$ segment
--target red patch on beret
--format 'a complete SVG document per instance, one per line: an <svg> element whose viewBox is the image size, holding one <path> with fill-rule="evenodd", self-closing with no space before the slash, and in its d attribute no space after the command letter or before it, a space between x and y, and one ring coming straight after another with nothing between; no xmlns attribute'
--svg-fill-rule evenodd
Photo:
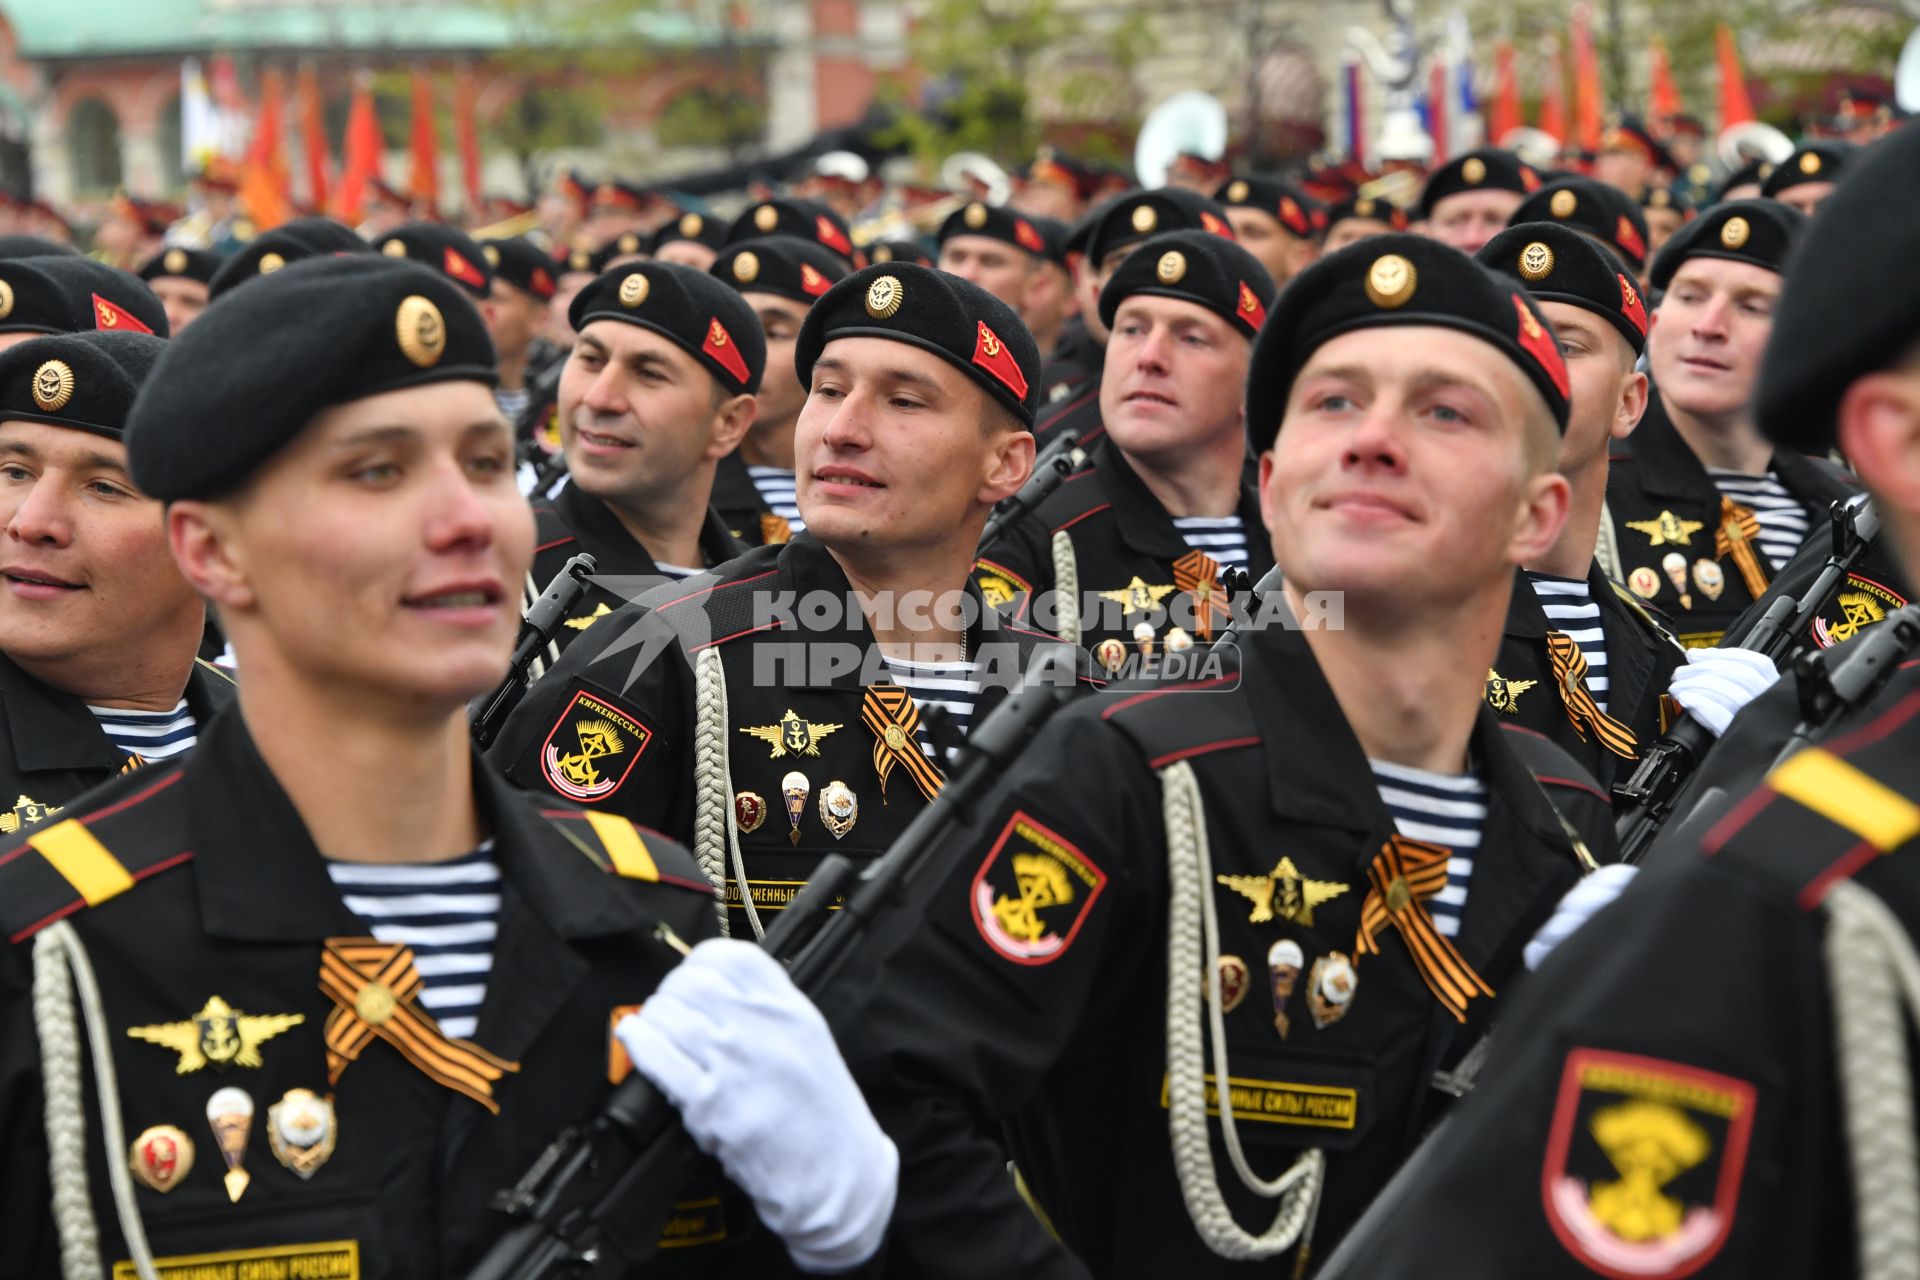
<svg viewBox="0 0 1920 1280"><path fill-rule="evenodd" d="M1005 345L983 321L979 321L977 332L976 350L971 362L981 368L1013 393L1016 399L1024 401L1028 393L1028 383L1017 362Z"/></svg>
<svg viewBox="0 0 1920 1280"><path fill-rule="evenodd" d="M744 386L749 381L749 370L730 334L716 317L711 319L706 339L702 347L702 353L732 374L736 381Z"/></svg>

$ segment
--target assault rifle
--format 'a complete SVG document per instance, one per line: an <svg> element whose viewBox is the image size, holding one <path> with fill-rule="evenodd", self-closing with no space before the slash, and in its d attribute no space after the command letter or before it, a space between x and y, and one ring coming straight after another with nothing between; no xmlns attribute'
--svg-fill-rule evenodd
<svg viewBox="0 0 1920 1280"><path fill-rule="evenodd" d="M1033 510L1061 485L1067 477L1082 467L1086 460L1086 451L1080 448L1078 433L1069 431L1055 436L1037 456L1032 473L1020 490L996 504L976 546L982 552L1009 526Z"/></svg>
<svg viewBox="0 0 1920 1280"><path fill-rule="evenodd" d="M569 615L588 587L588 579L597 567L594 557L585 552L571 557L525 614L519 640L511 657L506 678L490 693L479 696L469 706L470 730L474 745L482 751L489 747L506 718L527 690L529 669L539 652L551 644L562 621Z"/></svg>

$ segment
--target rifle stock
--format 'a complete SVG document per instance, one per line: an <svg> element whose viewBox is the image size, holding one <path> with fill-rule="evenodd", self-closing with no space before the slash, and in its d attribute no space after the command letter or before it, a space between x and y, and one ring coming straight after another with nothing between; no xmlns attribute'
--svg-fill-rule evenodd
<svg viewBox="0 0 1920 1280"><path fill-rule="evenodd" d="M527 672L539 651L551 643L557 629L581 598L597 565L593 556L583 552L570 558L524 615L520 637L510 658L507 676L492 692L478 697L469 706L470 732L475 745L482 750L490 746L505 719L527 689Z"/></svg>

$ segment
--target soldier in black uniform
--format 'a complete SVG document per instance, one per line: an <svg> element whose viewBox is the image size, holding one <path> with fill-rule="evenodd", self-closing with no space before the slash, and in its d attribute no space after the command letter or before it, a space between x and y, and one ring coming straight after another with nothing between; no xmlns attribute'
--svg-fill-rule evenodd
<svg viewBox="0 0 1920 1280"><path fill-rule="evenodd" d="M1586 177L1562 177L1532 191L1510 216L1509 225L1537 222L1560 222L1602 243L1626 262L1636 279L1644 280L1649 260L1648 229L1638 203L1613 186Z"/></svg>
<svg viewBox="0 0 1920 1280"><path fill-rule="evenodd" d="M1858 150L1853 144L1839 140L1824 140L1803 144L1767 175L1761 186L1761 197L1778 201L1810 217L1835 189Z"/></svg>
<svg viewBox="0 0 1920 1280"><path fill-rule="evenodd" d="M714 477L712 505L733 536L746 547L783 543L804 529L795 501L794 425L807 397L793 362L794 345L809 308L849 271L844 261L823 246L791 236L771 236L725 248L711 267L711 274L737 290L758 318L767 349L766 369L756 396L756 416L740 446L720 460Z"/></svg>
<svg viewBox="0 0 1920 1280"><path fill-rule="evenodd" d="M1090 239L1112 200L1085 213L1068 228L1062 249L1078 310L1066 323L1052 349L1044 356L1040 386L1041 414L1050 415L1056 408L1080 396L1099 376L1107 333L1098 325L1097 310L1098 287L1095 266L1089 257Z"/></svg>
<svg viewBox="0 0 1920 1280"><path fill-rule="evenodd" d="M479 314L444 277L406 263L359 257L298 264L222 299L158 363L128 423L133 477L162 502L180 569L220 612L247 674L241 702L214 720L191 755L120 779L0 852L0 1055L0 1274L32 1280L132 1272L150 1257L158 1274L345 1275L392 1280L461 1275L504 1223L487 1208L564 1125L586 1120L627 1061L659 1080L662 1042L730 1070L770 1059L744 1047L719 1056L655 1012L701 987L709 1018L741 1035L809 1038L823 1079L846 1081L824 1033L807 1033L806 1004L771 965L707 944L682 963L658 929L696 940L712 932L711 890L682 848L611 815L542 809L503 784L470 752L463 703L499 680L518 620L513 586L531 554L532 516L512 483L512 434L491 403L492 352ZM754 1166L760 1144L790 1136L733 1127L753 1106L683 1111L699 1142L726 1162L803 1264L843 1268L872 1250L890 1198L889 1152L850 1086L817 1088L779 1085L795 1112L829 1111L843 1138L806 1180ZM750 1210L708 1170L700 1200L679 1212L660 1275L709 1274L754 1242ZM726 978L751 971L753 996L729 994ZM831 1189L845 1167L869 1172Z"/></svg>
<svg viewBox="0 0 1920 1280"><path fill-rule="evenodd" d="M1045 261L1048 249L1043 232L1032 220L1012 208L973 201L953 211L942 223L937 234L939 268L974 283L995 296L1019 313L1025 304L1028 289Z"/></svg>
<svg viewBox="0 0 1920 1280"><path fill-rule="evenodd" d="M209 299L210 282L223 260L218 254L205 250L176 246L168 247L157 253L139 269L138 274L162 301L171 334L181 332L205 307Z"/></svg>
<svg viewBox="0 0 1920 1280"><path fill-rule="evenodd" d="M715 572L661 589L596 624L533 689L502 730L491 755L517 784L646 822L689 842L735 909L733 932L758 927L758 913L783 908L829 852L872 857L884 851L943 784L944 742L928 724L936 704L965 727L1020 678L1037 648L1057 642L1001 621L967 579L973 545L994 502L1018 490L1032 468L1031 387L1039 368L1031 341L1009 308L973 285L938 271L898 263L856 272L810 310L796 349L797 369L811 391L796 428L800 508L809 530L782 546L761 546Z"/></svg>
<svg viewBox="0 0 1920 1280"><path fill-rule="evenodd" d="M165 343L149 334L92 332L37 338L0 354L0 517L7 535L0 556L0 721L0 836L8 839L59 812L77 796L121 773L187 749L199 727L232 698L231 680L197 658L205 609L169 556L160 504L140 493L128 477L122 431L135 394Z"/></svg>
<svg viewBox="0 0 1920 1280"><path fill-rule="evenodd" d="M1489 147L1456 157L1433 172L1424 184L1416 213L1423 233L1466 253L1474 254L1511 222L1530 194L1539 189L1542 182L1534 169L1509 151Z"/></svg>
<svg viewBox="0 0 1920 1280"><path fill-rule="evenodd" d="M649 255L659 261L672 262L702 270L710 270L715 259L725 247L727 226L723 221L699 212L688 212L658 228L648 243Z"/></svg>
<svg viewBox="0 0 1920 1280"><path fill-rule="evenodd" d="M52 256L0 262L0 282L7 305L0 317L0 349L26 341L35 335L85 332L91 330L141 333L166 338L170 333L165 306L143 280L125 271L79 256Z"/></svg>
<svg viewBox="0 0 1920 1280"><path fill-rule="evenodd" d="M1920 748L1920 697L1911 687L1836 737L1788 758L1695 848L1648 872L1548 960L1506 1020L1477 1092L1382 1196L1329 1273L1368 1279L1450 1273L1493 1279L1603 1276L1801 1277L1897 1275L1913 1263L1914 1083L1908 1057L1913 994L1895 974L1911 964L1920 911L1920 792L1912 762ZM1920 558L1920 375L1914 344L1920 304L1911 290L1885 288L1885 265L1920 250L1911 208L1920 195L1920 135L1901 133L1864 158L1822 209L1788 270L1759 393L1759 426L1781 449L1815 450L1837 441L1881 506L1903 561Z"/></svg>
<svg viewBox="0 0 1920 1280"><path fill-rule="evenodd" d="M1605 499L1609 446L1631 434L1647 407L1647 378L1635 369L1649 325L1644 302L1624 263L1589 238L1559 224L1534 223L1508 228L1481 249L1479 261L1525 286L1554 327L1569 369L1573 405L1558 464L1572 491L1569 520L1549 553L1524 567L1517 581L1497 662L1488 675L1488 702L1512 722L1545 734L1575 756L1608 792L1665 727L1660 698L1685 656L1671 634L1625 588L1607 578L1592 553Z"/></svg>
<svg viewBox="0 0 1920 1280"><path fill-rule="evenodd" d="M494 396L504 416L517 428L544 425L551 411L551 394L539 396L545 403L531 403L541 391L540 380L554 356L539 340L545 329L548 313L557 291L553 260L542 250L522 236L484 240L477 246L493 276L487 305L482 308L497 355L501 383Z"/></svg>
<svg viewBox="0 0 1920 1280"><path fill-rule="evenodd" d="M1296 188L1269 176L1253 175L1225 181L1213 194L1225 208L1237 242L1260 262L1279 289L1317 256L1327 213L1320 203Z"/></svg>
<svg viewBox="0 0 1920 1280"><path fill-rule="evenodd" d="M278 271L290 263L311 258L372 252L371 246L351 227L328 217L314 216L295 219L258 236L225 260L210 282L209 291L210 301L251 280Z"/></svg>
<svg viewBox="0 0 1920 1280"><path fill-rule="evenodd" d="M1090 463L983 551L975 573L990 603L1015 605L1017 617L1082 644L1105 671L1117 673L1210 642L1228 619L1222 570L1240 567L1256 578L1273 566L1259 524L1258 495L1248 474L1241 398L1252 345L1276 293L1263 267L1236 243L1192 230L1151 238L1120 265L1101 294L1101 320L1112 328L1101 386L1101 418L1110 428L1092 449Z"/></svg>
<svg viewBox="0 0 1920 1280"><path fill-rule="evenodd" d="M1262 503L1291 609L1304 614L1310 592L1344 591L1343 627L1247 626L1227 677L1091 697L1058 713L956 841L955 869L917 937L895 958L849 1056L904 1158L889 1264L901 1275L1179 1277L1303 1273L1344 1231L1472 1072L1456 1070L1521 980L1520 949L1584 867L1542 784L1608 856L1606 804L1569 758L1536 735L1502 729L1482 690L1516 567L1551 545L1566 511L1566 482L1552 472L1567 411L1567 373L1549 328L1522 292L1455 251L1422 237L1393 234L1319 260L1284 290L1257 344L1247 396L1248 443L1259 453ZM1004 1124L1012 1156L1053 1234L1018 1199L995 1131ZM1229 1115L1239 1144L1229 1156L1221 1142Z"/></svg>
<svg viewBox="0 0 1920 1280"><path fill-rule="evenodd" d="M1356 195L1330 206L1321 252L1330 253L1369 236L1407 230L1409 225L1406 213L1385 200L1370 196Z"/></svg>
<svg viewBox="0 0 1920 1280"><path fill-rule="evenodd" d="M570 481L551 501L536 500L536 556L525 586L529 604L574 554L584 551L596 556L598 578L610 580L589 590L557 634L547 662L599 618L662 578L681 578L734 558L744 549L710 505L716 467L743 439L755 418L755 397L766 361L759 319L739 294L708 274L680 265L642 261L608 271L574 298L569 318L578 335L560 382L559 413Z"/></svg>
<svg viewBox="0 0 1920 1280"><path fill-rule="evenodd" d="M813 200L784 197L761 202L742 212L728 228L726 239L728 245L773 235L792 236L822 245L842 258L849 269L865 265L863 257L853 244L850 231L844 219L827 205Z"/></svg>

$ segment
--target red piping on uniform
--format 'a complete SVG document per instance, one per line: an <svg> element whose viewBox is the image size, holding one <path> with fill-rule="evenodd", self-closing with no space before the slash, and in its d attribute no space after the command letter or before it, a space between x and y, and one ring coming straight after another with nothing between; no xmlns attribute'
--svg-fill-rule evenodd
<svg viewBox="0 0 1920 1280"><path fill-rule="evenodd" d="M1842 756L1879 741L1920 713L1920 691L1907 696L1877 719L1859 729L1824 744L1824 749L1831 755Z"/></svg>
<svg viewBox="0 0 1920 1280"><path fill-rule="evenodd" d="M1236 680L1238 675L1213 677L1203 680L1183 683L1130 696L1101 711L1101 717L1104 721L1123 710L1143 701L1179 692L1203 690Z"/></svg>
<svg viewBox="0 0 1920 1280"><path fill-rule="evenodd" d="M97 811L92 812L77 819L84 827L145 800L181 778L182 772L178 769L147 788ZM0 867L23 854L31 845L29 840L5 855L0 855Z"/></svg>
<svg viewBox="0 0 1920 1280"><path fill-rule="evenodd" d="M1796 904L1806 911L1810 911L1820 905L1833 883L1848 878L1880 854L1880 850L1870 842L1863 840L1854 846L1807 884L1796 897Z"/></svg>
<svg viewBox="0 0 1920 1280"><path fill-rule="evenodd" d="M18 944L47 926L79 910L88 904L82 897L71 904L33 924L11 938L10 943ZM187 851L153 865L131 875L131 879L137 883L158 873L190 860L195 856L191 851Z"/></svg>
<svg viewBox="0 0 1920 1280"><path fill-rule="evenodd" d="M1257 745L1263 740L1257 736L1226 740L1183 749L1149 760L1149 767L1157 769L1174 762L1217 751Z"/></svg>
<svg viewBox="0 0 1920 1280"><path fill-rule="evenodd" d="M1093 515L1111 509L1112 503L1104 503L1088 510L1052 530L1054 534L1070 528L1081 521Z"/></svg>
<svg viewBox="0 0 1920 1280"><path fill-rule="evenodd" d="M1548 775L1535 775L1537 781L1543 784L1555 785L1584 792L1592 795L1604 802L1610 802L1607 797L1595 787L1577 780Z"/></svg>
<svg viewBox="0 0 1920 1280"><path fill-rule="evenodd" d="M1098 397L1100 387L1096 384L1093 388L1074 400L1068 403L1036 425L1035 432L1045 432L1067 414Z"/></svg>
<svg viewBox="0 0 1920 1280"><path fill-rule="evenodd" d="M778 574L778 569L773 569L749 578L726 583L718 583L700 588L685 595L663 603L656 607L656 613L706 594L722 589L743 586Z"/></svg>
<svg viewBox="0 0 1920 1280"><path fill-rule="evenodd" d="M781 627L781 621L777 619L770 622L749 628L693 646L688 652L694 653L761 631L770 631Z"/></svg>
<svg viewBox="0 0 1920 1280"><path fill-rule="evenodd" d="M1705 834L1701 845L1704 855L1709 857L1717 855L1725 845L1769 803L1776 797L1776 793L1763 786L1744 798Z"/></svg>
<svg viewBox="0 0 1920 1280"><path fill-rule="evenodd" d="M536 546L535 551L536 555L571 542L577 541L577 537L573 535L550 542Z"/></svg>

